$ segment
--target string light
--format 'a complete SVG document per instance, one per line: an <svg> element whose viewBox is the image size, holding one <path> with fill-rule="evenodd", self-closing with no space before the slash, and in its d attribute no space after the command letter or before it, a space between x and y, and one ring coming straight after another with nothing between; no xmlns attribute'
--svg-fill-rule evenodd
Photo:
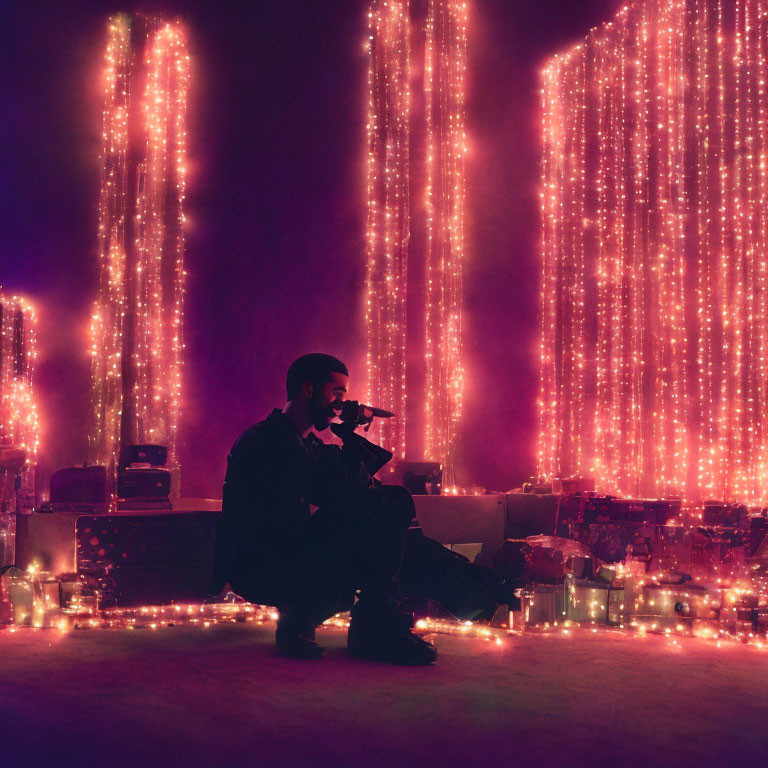
<svg viewBox="0 0 768 768"><path fill-rule="evenodd" d="M584 43L550 60L542 76L542 312L539 471L543 477L593 475L599 491L631 496L680 495L689 499L762 500L768 487L766 391L768 368L766 228L766 59L768 4L763 0L739 0L731 7L718 0L650 0L625 5L613 20L591 31Z"/></svg>
<svg viewBox="0 0 768 768"><path fill-rule="evenodd" d="M184 219L183 208L186 186L186 136L185 119L189 77L189 58L183 33L179 26L169 24L160 28L147 42L146 66L148 77L143 106L147 137L147 157L139 167L139 193L137 202L136 249L139 259L136 267L135 292L136 341L134 350L135 382L131 412L135 419L135 433L139 442L159 443L168 446L170 467L173 474L178 476L177 440L181 409L181 388L183 339L182 332L184 277Z"/></svg>
<svg viewBox="0 0 768 768"><path fill-rule="evenodd" d="M21 296L6 297L0 294L0 447L9 447L25 451L26 472L23 480L25 488L34 488L33 470L36 465L40 446L40 425L33 385L34 368L37 357L36 315L31 305Z"/></svg>
<svg viewBox="0 0 768 768"><path fill-rule="evenodd" d="M425 343L426 381L425 404L425 457L442 463L447 483L453 483L457 427L461 416L464 375L462 360L462 280L464 253L465 154L467 150L465 120L465 87L467 63L467 3L459 0L429 0L426 22L424 91L426 126L426 212L427 236L425 268Z"/></svg>
<svg viewBox="0 0 768 768"><path fill-rule="evenodd" d="M186 626L207 629L215 625L233 623L275 624L280 616L274 607L249 603L230 593L223 602L201 604L197 603L104 608L97 607L77 592L62 605L60 595L59 582L49 574L31 566L27 571L5 576L1 584L10 599L10 613L14 618L14 623L5 625L13 632L16 628L69 630L102 629L154 630ZM450 634L492 642L496 645L503 645L503 637L507 634L504 628L456 620L426 617L415 621L414 632L421 634ZM334 615L322 623L322 629L348 629L351 615L347 612Z"/></svg>
<svg viewBox="0 0 768 768"><path fill-rule="evenodd" d="M409 173L410 152L409 25L407 0L372 0L369 12L368 68L367 163L367 222L366 245L367 261L365 319L367 338L367 398L394 412L404 413L406 397L406 309L408 248L410 232ZM377 440L399 458L405 456L405 426L402 419L386 419L375 426Z"/></svg>
<svg viewBox="0 0 768 768"><path fill-rule="evenodd" d="M684 638L714 641L720 647L724 642L746 644L760 650L768 649L764 635L754 627L753 620L742 616L753 592L749 589L734 587L703 590L697 587L669 586L659 582L659 576L648 576L619 588L617 598L608 590L595 585L577 586L569 582L563 587L566 612L561 619L544 620L535 605L546 597L535 590L524 592L521 610L510 613L509 623L491 624L427 617L416 620L414 628L415 633L450 635L480 640L504 647L506 639L525 634L570 637L616 636L643 637L652 634L668 637L675 644ZM74 630L100 629L153 631L183 627L196 627L202 630L221 624L244 623L274 626L279 614L273 607L248 603L234 596L222 603L150 605L131 607L101 608L75 591L64 606L61 602L62 586L71 589L72 581L62 584L45 572L31 566L24 574L8 573L3 578L1 599L11 600L4 610L12 622L0 625L10 631L50 629L66 632ZM349 613L341 613L326 620L320 629L345 631L349 626ZM622 572L619 564L616 575L627 580L631 572ZM552 596L553 585L544 585L547 595ZM685 600L685 607L680 614L680 599ZM685 613L685 608L693 608L690 616ZM571 613L580 618L566 618Z"/></svg>
<svg viewBox="0 0 768 768"><path fill-rule="evenodd" d="M169 448L169 462L178 488L177 437L180 417L183 340L182 331L184 276L184 202L186 186L186 112L190 61L182 28L178 23L161 25L150 21L142 50L135 54L131 48L131 27L129 17L121 15L110 20L105 69L105 107L103 115L103 174L99 209L100 287L91 325L93 427L91 431L91 460L114 468L121 443L140 442L163 444ZM146 83L142 97L137 99L135 92L141 77Z"/></svg>
<svg viewBox="0 0 768 768"><path fill-rule="evenodd" d="M457 427L461 414L464 374L461 355L465 180L464 159L466 151L465 96L468 3L457 0L430 0L427 6L424 49L425 220L424 295L425 330L424 341L426 387L424 397L425 458L441 462L449 482L453 482ZM367 263L365 318L367 337L367 396L390 410L403 413L407 394L406 363L407 330L406 321L410 219L421 214L411 210L410 187L411 94L409 41L412 31L409 0L371 0L369 8L368 70ZM392 419L374 426L375 438L403 459L406 449L404 421Z"/></svg>
<svg viewBox="0 0 768 768"><path fill-rule="evenodd" d="M102 119L102 173L98 226L100 271L98 295L91 318L91 397L93 420L89 436L90 461L114 468L120 441L123 400L122 378L123 333L126 313L125 250L128 203L129 88L131 71L130 26L128 16L120 15L110 19L104 71L105 103Z"/></svg>

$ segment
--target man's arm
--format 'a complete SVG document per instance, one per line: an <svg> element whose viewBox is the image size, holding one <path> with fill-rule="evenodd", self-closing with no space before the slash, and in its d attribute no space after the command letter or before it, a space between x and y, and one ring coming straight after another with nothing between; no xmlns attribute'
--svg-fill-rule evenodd
<svg viewBox="0 0 768 768"><path fill-rule="evenodd" d="M361 405L356 401L335 401L332 405L332 410L340 416L341 421L330 424L331 431L343 440L344 450L356 453L360 458L372 482L376 473L393 458L393 453L373 443L355 431L358 426L366 425L366 432L372 420L372 413L377 410Z"/></svg>
<svg viewBox="0 0 768 768"><path fill-rule="evenodd" d="M268 538L295 539L302 535L306 519L304 502L320 507L342 504L352 493L370 486L370 476L357 452L341 451L338 446L327 445L316 439L308 444L292 434L269 430L261 430L245 436L233 449L228 459L227 479L224 488L225 516L243 516L243 525L236 526L241 530L247 528L250 535Z"/></svg>
<svg viewBox="0 0 768 768"><path fill-rule="evenodd" d="M354 431L354 424L342 423L331 425L331 430L343 440L343 450L354 452L361 460L365 469L371 478L385 466L394 457L391 452L373 443Z"/></svg>
<svg viewBox="0 0 768 768"><path fill-rule="evenodd" d="M303 502L326 508L343 508L354 495L372 485L372 477L391 457L391 453L355 434L345 437L343 450L335 445L327 445L315 437L307 444L290 434L283 434L262 428L243 435L230 452L223 492L223 513L217 525L215 561L209 592L216 593L222 590L242 539L247 536L251 543L258 540L268 541L297 542L311 533L307 525Z"/></svg>

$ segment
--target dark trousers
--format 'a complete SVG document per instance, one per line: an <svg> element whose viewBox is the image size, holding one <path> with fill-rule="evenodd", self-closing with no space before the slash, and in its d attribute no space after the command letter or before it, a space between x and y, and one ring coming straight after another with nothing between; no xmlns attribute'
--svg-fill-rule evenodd
<svg viewBox="0 0 768 768"><path fill-rule="evenodd" d="M336 507L317 509L308 522L308 535L296 546L289 547L250 572L247 567L241 567L231 581L233 589L247 600L262 603L265 592L264 581L270 581L269 602L277 607L282 616L292 616L318 624L338 612L348 610L352 607L356 590L362 590L355 611L376 613L390 605L397 592L397 574L401 566L409 527L416 513L409 491L401 486L383 485L356 493L347 502Z"/></svg>

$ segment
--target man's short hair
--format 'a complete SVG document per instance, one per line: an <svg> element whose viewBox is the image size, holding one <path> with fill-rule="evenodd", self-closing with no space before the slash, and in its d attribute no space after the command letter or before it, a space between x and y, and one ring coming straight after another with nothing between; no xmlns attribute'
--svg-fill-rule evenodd
<svg viewBox="0 0 768 768"><path fill-rule="evenodd" d="M331 373L338 373L349 376L348 369L341 361L334 356L322 353L311 353L302 356L295 360L288 369L286 380L287 399L292 400L299 392L304 382L311 381L316 388L321 386L327 382Z"/></svg>

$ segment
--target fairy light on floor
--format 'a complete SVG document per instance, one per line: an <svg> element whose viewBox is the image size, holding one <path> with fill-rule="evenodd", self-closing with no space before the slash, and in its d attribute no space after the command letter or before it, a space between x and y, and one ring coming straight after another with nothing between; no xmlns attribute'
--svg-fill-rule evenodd
<svg viewBox="0 0 768 768"><path fill-rule="evenodd" d="M23 581L30 598L16 613L16 622L0 622L0 628L10 632L52 630L64 633L83 630L169 631L179 628L196 628L202 631L223 625L242 624L275 627L279 615L273 607L247 603L234 596L231 602L204 604L191 603L103 609L88 606L75 599L63 610L41 586L54 583L47 574L27 572ZM523 636L575 639L659 636L667 639L671 645L683 647L683 641L703 640L721 646L747 645L762 652L768 650L765 635L747 630L730 631L711 621L674 617L643 615L633 618L628 610L626 621L619 626L606 626L594 621L576 621L567 619L529 624L519 618L504 625L426 617L415 620L413 630L417 634L450 636L470 640L479 640L502 649ZM350 621L349 613L340 613L326 620L318 629L322 631L347 631ZM724 599L735 604L745 590L725 591ZM677 594L670 590L659 589L660 598Z"/></svg>
<svg viewBox="0 0 768 768"><path fill-rule="evenodd" d="M478 639L503 647L506 639L526 634L563 637L602 637L617 633L634 636L661 635L677 646L685 639L713 640L719 645L739 642L765 651L768 622L768 585L764 577L748 577L749 568L720 569L710 561L708 568L722 574L701 584L690 582L671 583L665 579L664 568L676 574L681 565L673 559L657 572L648 570L645 562L631 561L602 567L600 581L588 581L567 575L563 584L528 584L520 592L521 605L507 614L498 610L491 623L463 621L429 615L415 621L416 633L443 634ZM0 624L9 629L57 629L63 632L80 629L157 630L178 627L197 627L204 630L216 625L249 622L273 626L279 615L274 607L250 604L230 592L221 602L115 607L100 607L98 592L94 592L87 577L64 574L58 577L42 570L35 562L24 572L14 569L0 577ZM349 613L333 615L322 627L345 630L349 625Z"/></svg>
<svg viewBox="0 0 768 768"><path fill-rule="evenodd" d="M425 457L442 463L448 483L454 482L453 471L457 426L461 416L464 375L462 360L462 283L464 251L465 154L467 149L465 91L467 60L467 33L468 3L460 0L429 0L426 23L424 91L426 124L426 195L427 231L425 285L425 358L426 362L425 421Z"/></svg>
<svg viewBox="0 0 768 768"><path fill-rule="evenodd" d="M183 340L182 323L184 281L184 203L186 188L186 115L190 62L182 25L147 22L141 36L144 42L138 51L131 48L132 21L122 14L110 20L104 73L105 101L103 116L103 174L99 209L100 291L91 319L92 391L93 424L90 438L91 460L113 468L121 443L155 443L169 446L169 463L178 486L178 465L175 451L180 415Z"/></svg>
<svg viewBox="0 0 768 768"><path fill-rule="evenodd" d="M369 11L368 67L367 166L367 202L365 323L367 336L367 399L397 413L404 413L406 394L406 310L410 204L409 199L410 170L409 9L407 0L372 0ZM403 418L379 420L377 439L399 459L405 456L405 426Z"/></svg>
<svg viewBox="0 0 768 768"><path fill-rule="evenodd" d="M7 298L0 294L0 446L24 451L24 463L26 470L33 470L37 462L40 443L40 424L33 384L34 370L37 357L36 315L31 304L22 297L15 295ZM33 477L28 471L25 475L25 485L33 487Z"/></svg>
<svg viewBox="0 0 768 768"><path fill-rule="evenodd" d="M204 629L223 624L246 623L275 626L280 615L274 607L251 604L232 594L222 603L154 605L100 609L77 596L62 607L46 586L58 586L57 581L48 574L29 568L23 575L10 577L16 592L22 591L22 598L16 595L15 622L3 624L0 613L0 629L54 629L62 632L91 629L136 630L155 630L182 627L196 627ZM427 617L414 621L414 631L419 634L445 634L477 639L500 645L508 634L506 628L470 622ZM320 629L348 630L350 622L350 613L338 613L320 624ZM0 608L4 596L0 591Z"/></svg>
<svg viewBox="0 0 768 768"><path fill-rule="evenodd" d="M543 477L594 476L599 491L629 496L681 495L689 499L762 500L767 492L768 367L766 191L768 187L766 57L768 45L767 0L649 0L629 4L572 50L552 58L542 75L542 312L539 471Z"/></svg>

